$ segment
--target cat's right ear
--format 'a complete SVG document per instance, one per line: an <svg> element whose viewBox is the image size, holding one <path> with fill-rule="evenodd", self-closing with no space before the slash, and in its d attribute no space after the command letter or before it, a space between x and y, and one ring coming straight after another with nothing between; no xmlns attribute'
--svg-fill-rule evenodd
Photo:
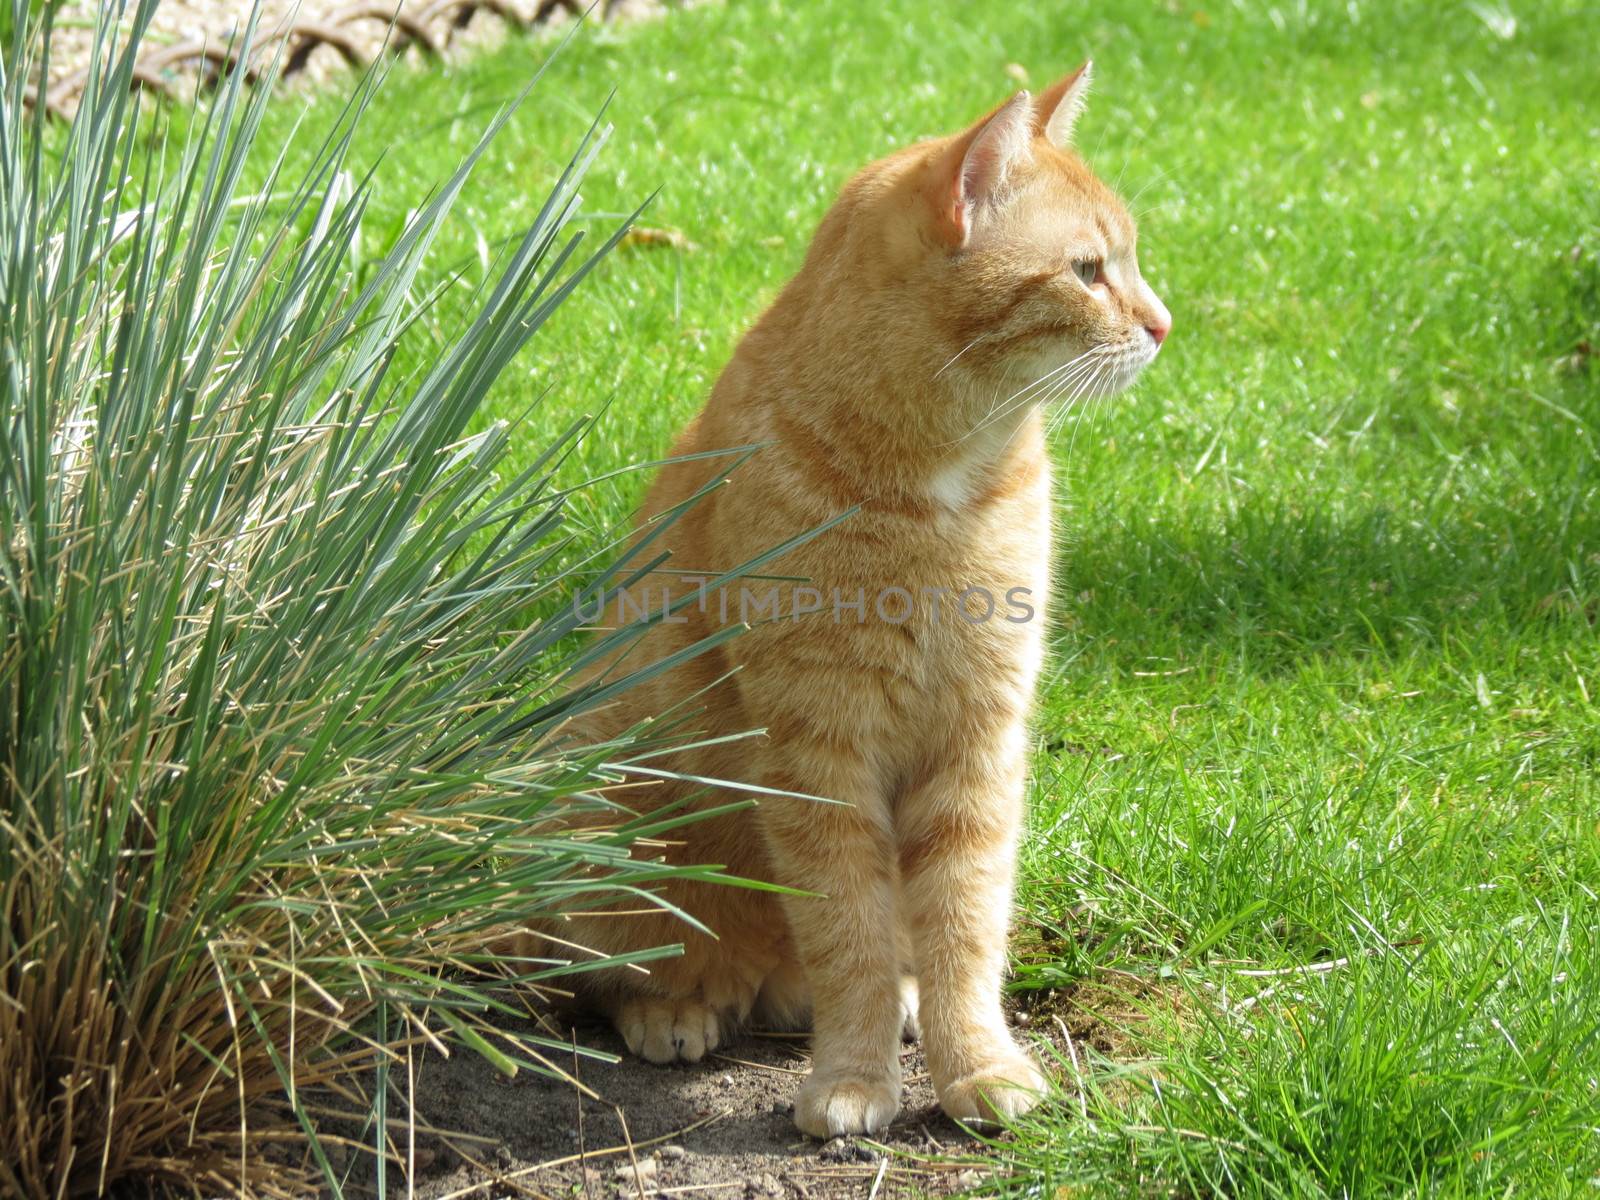
<svg viewBox="0 0 1600 1200"><path fill-rule="evenodd" d="M1092 76L1092 61L1086 60L1077 70L1051 86L1039 96L1037 132L1058 148L1065 148L1070 144L1074 126L1085 105Z"/></svg>
<svg viewBox="0 0 1600 1200"><path fill-rule="evenodd" d="M1030 95L1022 90L963 135L952 145L941 170L949 177L940 203L942 223L955 248L965 244L971 232L974 215L982 206L994 203L1005 191L1011 169L1031 156L1033 113Z"/></svg>

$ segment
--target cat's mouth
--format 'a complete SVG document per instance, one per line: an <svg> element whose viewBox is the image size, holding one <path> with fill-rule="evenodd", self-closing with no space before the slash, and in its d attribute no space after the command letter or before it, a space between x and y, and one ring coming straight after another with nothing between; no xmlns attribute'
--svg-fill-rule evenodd
<svg viewBox="0 0 1600 1200"><path fill-rule="evenodd" d="M1114 389L1119 391L1131 385L1147 367L1154 362L1160 352L1160 344L1148 335L1134 340L1118 349L1114 356L1115 364L1110 370L1116 380Z"/></svg>
<svg viewBox="0 0 1600 1200"><path fill-rule="evenodd" d="M1128 388L1156 358L1160 347L1151 337L1125 342L1099 344L1034 372L1029 390L1040 406L1064 405L1069 406L1113 395Z"/></svg>

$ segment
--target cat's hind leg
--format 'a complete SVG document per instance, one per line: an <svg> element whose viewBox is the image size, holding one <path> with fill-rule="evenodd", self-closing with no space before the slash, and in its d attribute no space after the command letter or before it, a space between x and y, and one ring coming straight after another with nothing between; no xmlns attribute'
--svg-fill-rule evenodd
<svg viewBox="0 0 1600 1200"><path fill-rule="evenodd" d="M616 1002L610 1015L629 1051L653 1063L698 1062L708 1053L717 1049L723 1038L723 1015L698 996L676 999L637 995Z"/></svg>
<svg viewBox="0 0 1600 1200"><path fill-rule="evenodd" d="M901 976L899 988L902 1021L901 1036L903 1042L915 1042L921 1038L921 1026L919 1013L920 1001L920 992L916 976L908 973Z"/></svg>
<svg viewBox="0 0 1600 1200"><path fill-rule="evenodd" d="M797 1032L810 1029L812 1021L810 990L801 967L797 962L788 961L781 964L769 975L763 984L754 1008L753 1019L760 1026L773 1031ZM919 990L916 976L907 969L900 978L901 1037L904 1042L916 1042L921 1036L919 1013Z"/></svg>
<svg viewBox="0 0 1600 1200"><path fill-rule="evenodd" d="M900 961L899 991L902 1019L901 1036L903 1042L919 1041L922 1035L920 1015L920 990L915 970L914 949L911 933L905 921L905 905L903 892L897 892L897 951Z"/></svg>
<svg viewBox="0 0 1600 1200"><path fill-rule="evenodd" d="M740 957L720 954L689 956L689 970L681 959L654 973L652 983L660 992L632 991L615 995L606 1006L607 1012L629 1051L653 1063L698 1062L719 1048L749 1016L773 964L761 956Z"/></svg>

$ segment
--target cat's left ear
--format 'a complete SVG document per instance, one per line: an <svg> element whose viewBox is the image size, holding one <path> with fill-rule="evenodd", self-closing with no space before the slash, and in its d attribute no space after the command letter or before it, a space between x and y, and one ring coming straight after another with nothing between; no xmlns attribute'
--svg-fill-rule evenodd
<svg viewBox="0 0 1600 1200"><path fill-rule="evenodd" d="M1065 148L1071 141L1074 126L1085 105L1092 76L1092 61L1086 60L1077 70L1051 86L1040 95L1036 108L1036 132L1056 147Z"/></svg>
<svg viewBox="0 0 1600 1200"><path fill-rule="evenodd" d="M942 204L956 246L964 245L970 233L974 214L983 205L995 203L1005 195L1011 170L1031 156L1032 106L1030 95L1022 90L954 142L947 163L948 192Z"/></svg>

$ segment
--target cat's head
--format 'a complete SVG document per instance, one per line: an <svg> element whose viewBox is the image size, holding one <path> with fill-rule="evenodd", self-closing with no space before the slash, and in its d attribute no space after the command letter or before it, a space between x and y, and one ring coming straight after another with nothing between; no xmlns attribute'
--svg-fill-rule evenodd
<svg viewBox="0 0 1600 1200"><path fill-rule="evenodd" d="M892 186L879 200L898 200L917 232L916 267L907 274L931 293L929 309L945 353L959 355L963 371L1036 386L1024 401L1104 395L1125 388L1154 358L1172 326L1170 313L1139 273L1135 225L1122 203L1071 148L1072 130L1085 101L1091 70L1089 63L1035 97L1021 91L963 133L916 147L901 156Z"/></svg>

